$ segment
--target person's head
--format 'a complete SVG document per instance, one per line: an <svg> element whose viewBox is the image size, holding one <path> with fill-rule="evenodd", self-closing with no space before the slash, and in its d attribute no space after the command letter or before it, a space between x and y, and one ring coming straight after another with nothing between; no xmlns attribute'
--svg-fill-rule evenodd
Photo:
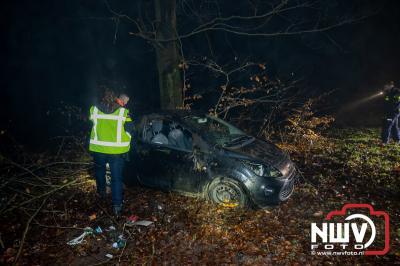
<svg viewBox="0 0 400 266"><path fill-rule="evenodd" d="M116 102L117 97L115 92L109 88L104 86L103 86L101 87L100 88L100 97L99 106L102 111L109 112L113 112L117 107L118 109L118 105Z"/></svg>
<svg viewBox="0 0 400 266"><path fill-rule="evenodd" d="M384 90L390 90L394 88L394 81L392 81L388 82L386 85L385 83Z"/></svg>
<svg viewBox="0 0 400 266"><path fill-rule="evenodd" d="M100 102L105 105L112 105L110 104L115 103L116 95L116 93L114 91L107 87L103 87L101 93L101 100Z"/></svg>
<svg viewBox="0 0 400 266"><path fill-rule="evenodd" d="M128 104L130 97L123 93L121 93L117 99L117 102L122 106L126 106Z"/></svg>

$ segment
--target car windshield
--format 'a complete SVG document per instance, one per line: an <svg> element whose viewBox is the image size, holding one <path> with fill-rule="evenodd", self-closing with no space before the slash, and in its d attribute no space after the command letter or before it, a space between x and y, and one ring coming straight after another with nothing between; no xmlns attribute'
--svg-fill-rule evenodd
<svg viewBox="0 0 400 266"><path fill-rule="evenodd" d="M225 121L216 117L207 115L202 117L198 116L190 116L185 118L186 123L187 123L195 129L208 141L215 145L220 145L226 147L243 146L255 139L252 137L247 135L244 132Z"/></svg>

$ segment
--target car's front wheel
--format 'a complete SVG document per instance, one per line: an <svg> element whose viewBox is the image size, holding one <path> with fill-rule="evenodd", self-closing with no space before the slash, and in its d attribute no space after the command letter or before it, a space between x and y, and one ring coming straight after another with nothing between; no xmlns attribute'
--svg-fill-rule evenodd
<svg viewBox="0 0 400 266"><path fill-rule="evenodd" d="M230 178L221 177L223 178L218 178L211 182L212 183L208 186L207 193L208 199L214 203L229 207L244 207L244 208L248 207L248 198L245 192L240 183Z"/></svg>

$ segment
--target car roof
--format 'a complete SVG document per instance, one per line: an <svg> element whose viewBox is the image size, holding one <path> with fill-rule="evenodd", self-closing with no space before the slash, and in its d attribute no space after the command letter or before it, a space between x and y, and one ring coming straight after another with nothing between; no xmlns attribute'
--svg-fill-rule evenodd
<svg viewBox="0 0 400 266"><path fill-rule="evenodd" d="M207 114L206 113L198 111L188 110L181 110L177 109L179 110L156 110L144 112L138 115L141 116L152 117L156 117L158 116L172 119L176 119L181 120L185 117L190 116L204 116Z"/></svg>

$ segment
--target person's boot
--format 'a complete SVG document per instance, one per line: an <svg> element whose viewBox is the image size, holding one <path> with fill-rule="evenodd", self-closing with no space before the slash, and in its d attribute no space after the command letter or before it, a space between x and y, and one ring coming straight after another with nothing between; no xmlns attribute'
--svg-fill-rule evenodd
<svg viewBox="0 0 400 266"><path fill-rule="evenodd" d="M117 218L119 218L121 216L122 212L122 205L113 205L113 215Z"/></svg>

